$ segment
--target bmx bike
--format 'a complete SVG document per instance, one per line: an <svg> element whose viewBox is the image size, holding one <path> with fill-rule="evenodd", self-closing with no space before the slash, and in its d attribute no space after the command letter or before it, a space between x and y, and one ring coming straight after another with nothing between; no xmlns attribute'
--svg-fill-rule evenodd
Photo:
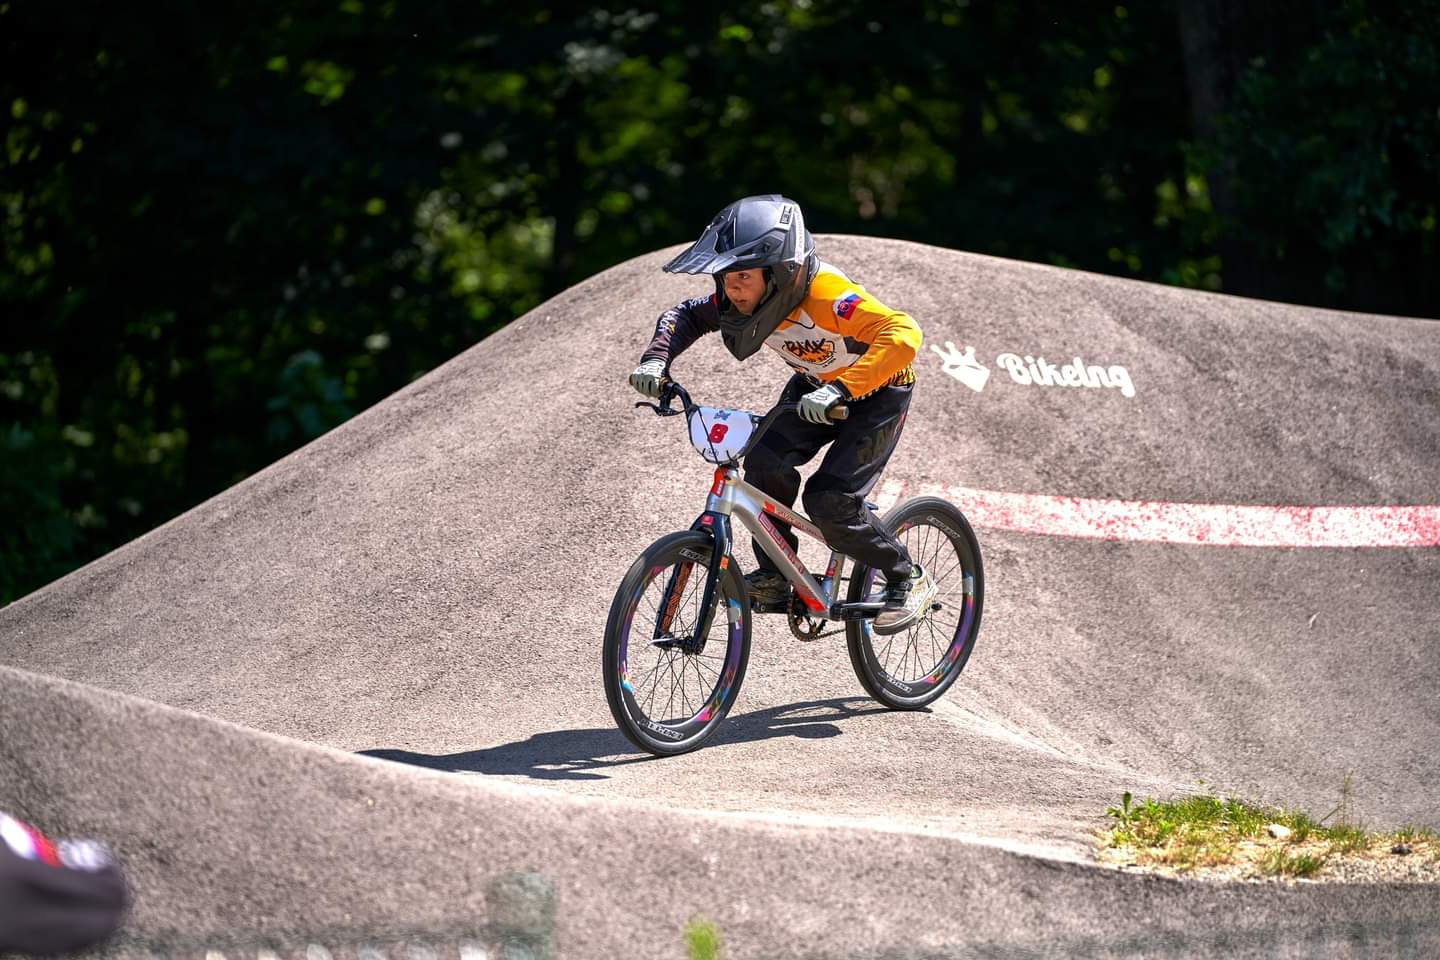
<svg viewBox="0 0 1440 960"><path fill-rule="evenodd" d="M975 644L982 612L983 576L980 549L968 521L957 507L936 497L916 497L899 502L880 520L928 572L935 594L914 620L882 634L872 622L884 607L871 588L884 588L877 571L832 549L824 575L811 574L774 524L775 519L829 547L819 529L807 518L776 502L740 478L739 463L783 412L798 410L798 403L779 404L762 418L748 411L697 406L679 383L666 380L657 403L637 402L663 416L685 415L692 445L715 469L705 508L690 529L663 536L643 551L624 575L609 610L603 644L604 683L609 708L619 728L636 747L662 757L694 750L714 732L736 701L748 664L754 614L785 614L793 634L803 642L845 633L851 665L870 697L895 710L917 710L941 697L961 673ZM732 518L738 518L793 587L792 597L780 604L753 604L733 551ZM831 420L844 419L848 411L838 406L830 411ZM843 625L826 633L827 624Z"/></svg>

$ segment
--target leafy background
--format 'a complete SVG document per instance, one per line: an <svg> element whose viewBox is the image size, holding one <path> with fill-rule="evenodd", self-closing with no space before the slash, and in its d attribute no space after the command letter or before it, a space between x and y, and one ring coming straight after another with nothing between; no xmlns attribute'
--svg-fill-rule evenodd
<svg viewBox="0 0 1440 960"><path fill-rule="evenodd" d="M378 0L203 5L152 0L139 6L0 0L0 518L0 604L7 603L196 504L345 420L562 289L623 259L693 237L718 207L746 193L783 192L800 199L815 230L885 236L1186 286L1351 310L1439 317L1436 218L1440 200L1440 2L1161 0L1157 2L904 0L882 6L850 0L615 6Z"/></svg>

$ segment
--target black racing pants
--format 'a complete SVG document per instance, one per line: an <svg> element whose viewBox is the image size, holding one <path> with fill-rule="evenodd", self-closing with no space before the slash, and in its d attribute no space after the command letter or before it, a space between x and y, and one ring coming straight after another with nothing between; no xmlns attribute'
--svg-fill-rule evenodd
<svg viewBox="0 0 1440 960"><path fill-rule="evenodd" d="M912 386L886 387L862 399L847 402L849 418L832 424L812 424L793 411L782 414L744 461L744 480L788 507L793 507L802 481L797 467L808 462L826 445L830 446L816 472L810 477L804 491L804 509L833 548L879 571L889 579L903 578L911 573L911 561L904 547L882 527L864 502L893 452L899 438L910 401ZM792 404L815 387L798 374L788 382L778 402ZM751 541L760 569L775 571L775 565L755 541ZM798 546L798 538L787 524L775 522L793 548Z"/></svg>

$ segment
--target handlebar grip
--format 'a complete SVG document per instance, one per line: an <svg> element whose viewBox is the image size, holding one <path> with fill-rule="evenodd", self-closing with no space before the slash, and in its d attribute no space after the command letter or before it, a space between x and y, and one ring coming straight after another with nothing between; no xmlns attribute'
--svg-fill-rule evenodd
<svg viewBox="0 0 1440 960"><path fill-rule="evenodd" d="M844 406L836 406L827 411L827 416L829 420L836 421L847 419L849 414L848 407Z"/></svg>

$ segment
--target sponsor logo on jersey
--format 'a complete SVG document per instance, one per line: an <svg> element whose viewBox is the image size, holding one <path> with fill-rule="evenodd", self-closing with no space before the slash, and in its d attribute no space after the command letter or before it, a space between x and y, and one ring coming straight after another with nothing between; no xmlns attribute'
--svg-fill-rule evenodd
<svg viewBox="0 0 1440 960"><path fill-rule="evenodd" d="M795 357L803 363L818 366L828 365L834 358L834 343L826 339L813 339L800 341L785 341L783 347L786 352Z"/></svg>
<svg viewBox="0 0 1440 960"><path fill-rule="evenodd" d="M860 295L853 291L847 291L834 301L832 307L836 316L842 319L849 319L854 312L861 299Z"/></svg>

